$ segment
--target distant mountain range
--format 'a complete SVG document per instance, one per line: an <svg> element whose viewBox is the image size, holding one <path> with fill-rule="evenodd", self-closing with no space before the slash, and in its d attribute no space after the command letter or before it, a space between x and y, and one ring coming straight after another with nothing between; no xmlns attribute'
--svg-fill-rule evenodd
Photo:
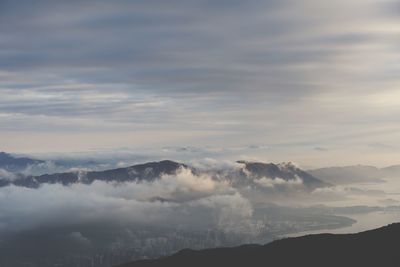
<svg viewBox="0 0 400 267"><path fill-rule="evenodd" d="M243 164L243 170L235 173L230 173L228 178L235 185L240 186L249 185L260 186L271 185L279 187L279 181L284 181L294 183L299 180L305 187L310 189L332 185L360 183L365 182L381 182L386 178L400 176L400 165L396 165L384 168L379 168L371 166L359 165L340 167L329 167L304 171L291 163L282 163L278 164L246 161L238 161L239 164ZM157 162L150 162L129 167L113 169L101 171L85 171L63 172L51 174L24 176L18 173L26 171L27 168L45 163L47 161L26 157L18 157L4 152L0 152L0 186L5 186L12 183L19 186L36 187L44 183L59 183L64 185L68 185L79 182L86 183L91 183L96 180L121 182L147 180L150 181L158 178L163 174L173 174L181 167L191 168L194 173L198 173L200 171L184 164L168 160ZM12 180L2 175L1 169L16 175ZM78 162L77 168L82 167L82 162ZM73 168L74 164L68 167ZM91 162L85 162L86 165ZM63 163L60 165L67 165Z"/></svg>
<svg viewBox="0 0 400 267"><path fill-rule="evenodd" d="M398 223L374 230L353 234L336 235L332 234L326 234L312 235L295 238L289 238L275 241L266 245L246 245L238 247L228 248L207 249L198 251L186 249L179 252L171 256L153 260L143 260L124 264L117 267L202 267L206 266L211 267L220 267L224 266L235 267L241 267L245 266L256 267L272 266L287 267L299 266L316 267L335 267L339 266L372 267L382 266L387 267L394 267L399 265L398 247L400 243L400 224Z"/></svg>
<svg viewBox="0 0 400 267"><path fill-rule="evenodd" d="M0 178L0 186L4 185L13 184L17 186L21 186L34 188L38 187L42 184L61 184L67 186L76 183L90 184L97 180L98 181L117 182L142 181L142 180L151 181L161 177L164 174L175 174L180 167L186 167L186 165L168 160L157 162L152 162L131 166L132 167L114 169L102 171L88 171L90 172L83 171L48 174L37 176L20 176L16 179L1 182Z"/></svg>
<svg viewBox="0 0 400 267"><path fill-rule="evenodd" d="M378 168L373 166L357 165L352 166L338 167L330 167L311 170L306 171L326 182L337 185L342 184L347 184L367 182L382 182L386 178L395 178L396 176L400 176L400 165L396 165L383 168Z"/></svg>
<svg viewBox="0 0 400 267"><path fill-rule="evenodd" d="M11 184L25 187L36 188L43 184L61 184L67 186L76 183L92 184L95 181L118 182L128 182L153 181L160 178L164 174L170 175L176 173L181 168L189 168L195 174L199 174L201 171L184 164L168 160L156 162L150 162L129 167L100 171L82 171L47 174L36 176L28 176L18 175L13 179L0 178L0 186L6 186ZM207 172L211 176L215 175L215 179L224 179L229 181L234 186L254 186L265 187L265 183L271 183L266 186L271 186L284 187L285 183L292 184L298 183L307 188L313 188L329 186L329 184L320 180L307 172L290 163L275 164L271 163L249 162L239 161L238 163L244 166L222 177L216 178L217 173Z"/></svg>

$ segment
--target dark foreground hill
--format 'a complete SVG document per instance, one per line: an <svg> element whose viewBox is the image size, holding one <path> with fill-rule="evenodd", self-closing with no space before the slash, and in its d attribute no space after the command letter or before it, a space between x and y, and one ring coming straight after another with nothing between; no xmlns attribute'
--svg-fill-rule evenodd
<svg viewBox="0 0 400 267"><path fill-rule="evenodd" d="M189 266L194 267L244 267L262 267L292 267L296 266L319 267L325 266L364 267L394 267L400 266L400 224L398 223L377 229L355 234L338 235L328 234L311 235L295 238L289 238L276 241L263 246L259 245L248 245L231 248L226 248L210 249L198 251L186 250L181 251L171 256L155 260L142 260L118 266L121 267L185 267Z"/></svg>

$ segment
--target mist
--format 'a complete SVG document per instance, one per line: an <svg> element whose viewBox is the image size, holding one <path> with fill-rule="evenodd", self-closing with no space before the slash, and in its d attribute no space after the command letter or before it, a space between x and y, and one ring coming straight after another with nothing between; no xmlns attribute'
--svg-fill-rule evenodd
<svg viewBox="0 0 400 267"><path fill-rule="evenodd" d="M28 255L33 245L34 236L46 235L41 244L42 250L37 248L36 254L45 256L52 243L57 242L59 250L54 250L54 261L61 260L65 263L74 258L79 262L85 261L78 252L83 250L89 258L98 254L111 255L116 248L122 256L113 256L107 261L99 260L99 267L130 260L129 255L136 255L135 259L166 255L184 248L204 248L239 245L246 243L267 243L277 238L310 231L349 231L369 227L364 221L379 222L389 221L400 215L400 198L396 189L396 168L380 169L379 176L363 176L360 167L356 168L359 174L356 180L334 180L330 170L311 170L310 173L321 173L322 180L311 176L298 165L291 163L272 164L207 157L203 158L188 157L174 172L156 174L155 170L162 162L154 162L146 168L126 167L121 161L129 164L133 159L130 155L126 158L120 157L108 165L127 170L127 175L134 177L142 176L148 178L120 181L113 178L113 170L108 171L110 178L100 174L106 166L102 163L109 156L84 158L59 165L61 161L50 157L38 164L43 170L64 171L76 175L76 182L69 184L45 182L33 187L23 185L23 179L35 179L38 166L28 166L18 173L1 170L0 179L10 182L0 187L0 242L7 264L19 266L12 255L19 254ZM139 249L137 243L154 242L154 245ZM354 168L348 167L349 175L354 172ZM371 220L369 216L386 219ZM96 180L96 173L104 178ZM36 261L27 255L27 261Z"/></svg>

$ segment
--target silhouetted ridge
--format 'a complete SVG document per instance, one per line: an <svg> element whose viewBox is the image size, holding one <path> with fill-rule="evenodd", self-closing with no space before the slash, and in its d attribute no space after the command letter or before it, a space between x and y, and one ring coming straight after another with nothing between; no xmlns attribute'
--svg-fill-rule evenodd
<svg viewBox="0 0 400 267"><path fill-rule="evenodd" d="M197 251L191 250L183 250L171 256L154 260L142 260L118 266L121 267L185 267L189 266L194 267L206 266L211 267L221 267L225 266L232 267L246 266L253 267L270 266L289 267L298 266L317 267L328 266L375 267L379 266L390 267L400 266L397 264L400 261L398 249L400 244L400 224L396 223L385 227L356 234L349 234L341 235L327 234L311 235L295 238L289 238L276 241L263 246L259 245L248 245L231 248L225 248L209 249Z"/></svg>

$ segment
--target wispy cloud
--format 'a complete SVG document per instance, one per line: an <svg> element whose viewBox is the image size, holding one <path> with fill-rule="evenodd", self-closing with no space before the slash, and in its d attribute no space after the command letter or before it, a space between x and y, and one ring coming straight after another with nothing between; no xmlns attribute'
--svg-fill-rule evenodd
<svg viewBox="0 0 400 267"><path fill-rule="evenodd" d="M396 104L399 93L399 29L398 2L391 0L367 0L323 2L314 0L224 1L152 1L43 1L27 1L0 1L0 48L0 112L1 136L13 150L23 150L9 138L10 133L24 133L27 138L38 131L46 133L61 141L66 133L92 132L94 138L107 142L103 132L114 132L116 136L136 132L135 141L120 140L119 145L148 143L147 132L158 133L159 142L165 145L180 143L182 134L189 137L184 141L189 144L204 143L231 146L261 143L274 146L284 142L309 143L307 151L322 144L340 150L344 142L360 141L353 137L357 131L368 133L369 137L360 146L376 142L390 143L398 138L392 131L400 112ZM76 142L75 147L88 147L89 140L82 135L81 142ZM189 136L195 131L206 131L205 137ZM66 149L60 145L46 148L48 150L61 150ZM385 133L374 134L376 128L387 129Z"/></svg>

